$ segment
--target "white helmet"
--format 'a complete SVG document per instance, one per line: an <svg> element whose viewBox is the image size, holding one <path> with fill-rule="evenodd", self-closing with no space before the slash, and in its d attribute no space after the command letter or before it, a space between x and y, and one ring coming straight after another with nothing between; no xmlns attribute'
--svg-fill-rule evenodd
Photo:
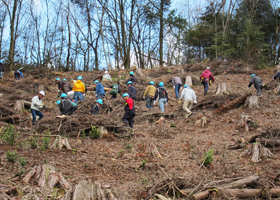
<svg viewBox="0 0 280 200"><path fill-rule="evenodd" d="M209 65L207 68L206 66L206 69L210 70L210 69Z"/></svg>
<svg viewBox="0 0 280 200"><path fill-rule="evenodd" d="M105 71L105 74L108 74L108 71Z"/></svg>
<svg viewBox="0 0 280 200"><path fill-rule="evenodd" d="M42 95L45 96L45 92L44 91L41 91L38 93Z"/></svg>

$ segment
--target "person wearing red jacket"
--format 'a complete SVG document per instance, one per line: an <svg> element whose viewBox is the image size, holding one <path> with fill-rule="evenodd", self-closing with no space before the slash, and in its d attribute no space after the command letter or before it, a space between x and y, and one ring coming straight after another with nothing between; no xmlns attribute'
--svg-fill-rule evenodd
<svg viewBox="0 0 280 200"><path fill-rule="evenodd" d="M209 86L209 82L211 79L214 83L214 77L212 73L210 71L210 67L207 67L205 71L201 74L200 78L201 82L204 86L204 95L207 95L207 93Z"/></svg>
<svg viewBox="0 0 280 200"><path fill-rule="evenodd" d="M125 107L125 112L122 119L126 126L128 126L128 124L130 128L133 128L134 119L135 115L134 103L132 98L129 98L129 94L128 93L124 93L126 94L123 94L123 98L125 101L126 102Z"/></svg>

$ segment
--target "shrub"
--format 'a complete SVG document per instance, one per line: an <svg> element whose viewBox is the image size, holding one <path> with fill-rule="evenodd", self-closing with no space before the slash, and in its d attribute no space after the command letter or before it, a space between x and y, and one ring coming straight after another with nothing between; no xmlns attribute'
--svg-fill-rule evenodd
<svg viewBox="0 0 280 200"><path fill-rule="evenodd" d="M211 150L205 153L204 154L203 158L201 163L205 166L206 166L212 163L213 161L213 149L211 149Z"/></svg>
<svg viewBox="0 0 280 200"><path fill-rule="evenodd" d="M32 149L36 149L37 147L37 139L33 137L30 137L29 142Z"/></svg>
<svg viewBox="0 0 280 200"><path fill-rule="evenodd" d="M44 137L43 140L43 147L42 147L45 151L45 149L49 149L49 146L51 139L50 137ZM49 131L44 134L46 135L51 135L51 134Z"/></svg>
<svg viewBox="0 0 280 200"><path fill-rule="evenodd" d="M89 135L91 139L96 139L100 137L101 131L94 126L91 127L93 128L89 131Z"/></svg>
<svg viewBox="0 0 280 200"><path fill-rule="evenodd" d="M19 160L20 163L23 168L27 163L28 159L27 157L20 157Z"/></svg>
<svg viewBox="0 0 280 200"><path fill-rule="evenodd" d="M16 143L17 134L16 136L14 126L11 125L5 128L4 129L3 131L4 133L1 137L3 141L7 142L8 144L12 146L13 145Z"/></svg>
<svg viewBox="0 0 280 200"><path fill-rule="evenodd" d="M9 162L13 164L15 163L18 157L16 149L14 152L7 151L6 153L6 157Z"/></svg>

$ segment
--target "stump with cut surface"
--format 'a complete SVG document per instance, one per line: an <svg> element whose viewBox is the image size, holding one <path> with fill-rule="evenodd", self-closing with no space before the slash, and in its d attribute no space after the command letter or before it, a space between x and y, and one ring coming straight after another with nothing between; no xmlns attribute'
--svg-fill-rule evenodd
<svg viewBox="0 0 280 200"><path fill-rule="evenodd" d="M117 199L110 189L102 187L102 186L100 182L94 182L85 180L81 180L74 188L72 200L79 200L90 199L109 200L117 200Z"/></svg>
<svg viewBox="0 0 280 200"><path fill-rule="evenodd" d="M70 150L72 149L67 138L57 137L56 138L53 144L50 148L53 149L62 149L64 147L69 150Z"/></svg>
<svg viewBox="0 0 280 200"><path fill-rule="evenodd" d="M195 126L198 126L203 127L207 125L207 118L204 116L202 117L195 122Z"/></svg>
<svg viewBox="0 0 280 200"><path fill-rule="evenodd" d="M221 83L218 83L218 85L216 91L216 95L223 94L229 94L229 91L227 87L225 82Z"/></svg>
<svg viewBox="0 0 280 200"><path fill-rule="evenodd" d="M258 96L251 96L247 98L246 105L247 106L252 109L259 108L259 100Z"/></svg>
<svg viewBox="0 0 280 200"><path fill-rule="evenodd" d="M187 75L186 77L185 84L189 84L187 85L192 86L192 79L190 75Z"/></svg>
<svg viewBox="0 0 280 200"><path fill-rule="evenodd" d="M47 164L37 166L33 167L31 171L23 178L23 182L28 183L26 184L32 183L39 186L40 188L41 189L47 193L53 192L54 188L57 188L60 193L63 193L63 197L71 196L70 195L72 190L71 186L64 178L61 173L56 171L55 167L52 166Z"/></svg>
<svg viewBox="0 0 280 200"><path fill-rule="evenodd" d="M251 161L254 162L260 162L262 159L275 157L268 148L263 147L259 142L257 142L253 144L248 146L246 150L240 155L240 157L244 157L249 156L251 157Z"/></svg>
<svg viewBox="0 0 280 200"><path fill-rule="evenodd" d="M241 118L238 124L238 127L243 129L244 128L247 133L249 131L249 127L252 122L255 122L255 120L253 120L251 116L247 115L241 115Z"/></svg>

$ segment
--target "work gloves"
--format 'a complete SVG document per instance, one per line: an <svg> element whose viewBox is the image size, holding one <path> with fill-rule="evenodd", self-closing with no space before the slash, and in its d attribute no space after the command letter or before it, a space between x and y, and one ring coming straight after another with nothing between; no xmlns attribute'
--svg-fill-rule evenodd
<svg viewBox="0 0 280 200"><path fill-rule="evenodd" d="M143 99L145 99L145 96L143 96Z"/></svg>
<svg viewBox="0 0 280 200"><path fill-rule="evenodd" d="M172 87L175 89L175 86Z"/></svg>
<svg viewBox="0 0 280 200"><path fill-rule="evenodd" d="M197 104L197 102L198 101L194 100L194 104Z"/></svg>
<svg viewBox="0 0 280 200"><path fill-rule="evenodd" d="M97 96L97 94L94 95Z"/></svg>
<svg viewBox="0 0 280 200"><path fill-rule="evenodd" d="M82 95L85 96L85 94Z"/></svg>
<svg viewBox="0 0 280 200"><path fill-rule="evenodd" d="M248 86L247 89L250 89Z"/></svg>
<svg viewBox="0 0 280 200"><path fill-rule="evenodd" d="M179 101L179 104L181 104L181 101Z"/></svg>

